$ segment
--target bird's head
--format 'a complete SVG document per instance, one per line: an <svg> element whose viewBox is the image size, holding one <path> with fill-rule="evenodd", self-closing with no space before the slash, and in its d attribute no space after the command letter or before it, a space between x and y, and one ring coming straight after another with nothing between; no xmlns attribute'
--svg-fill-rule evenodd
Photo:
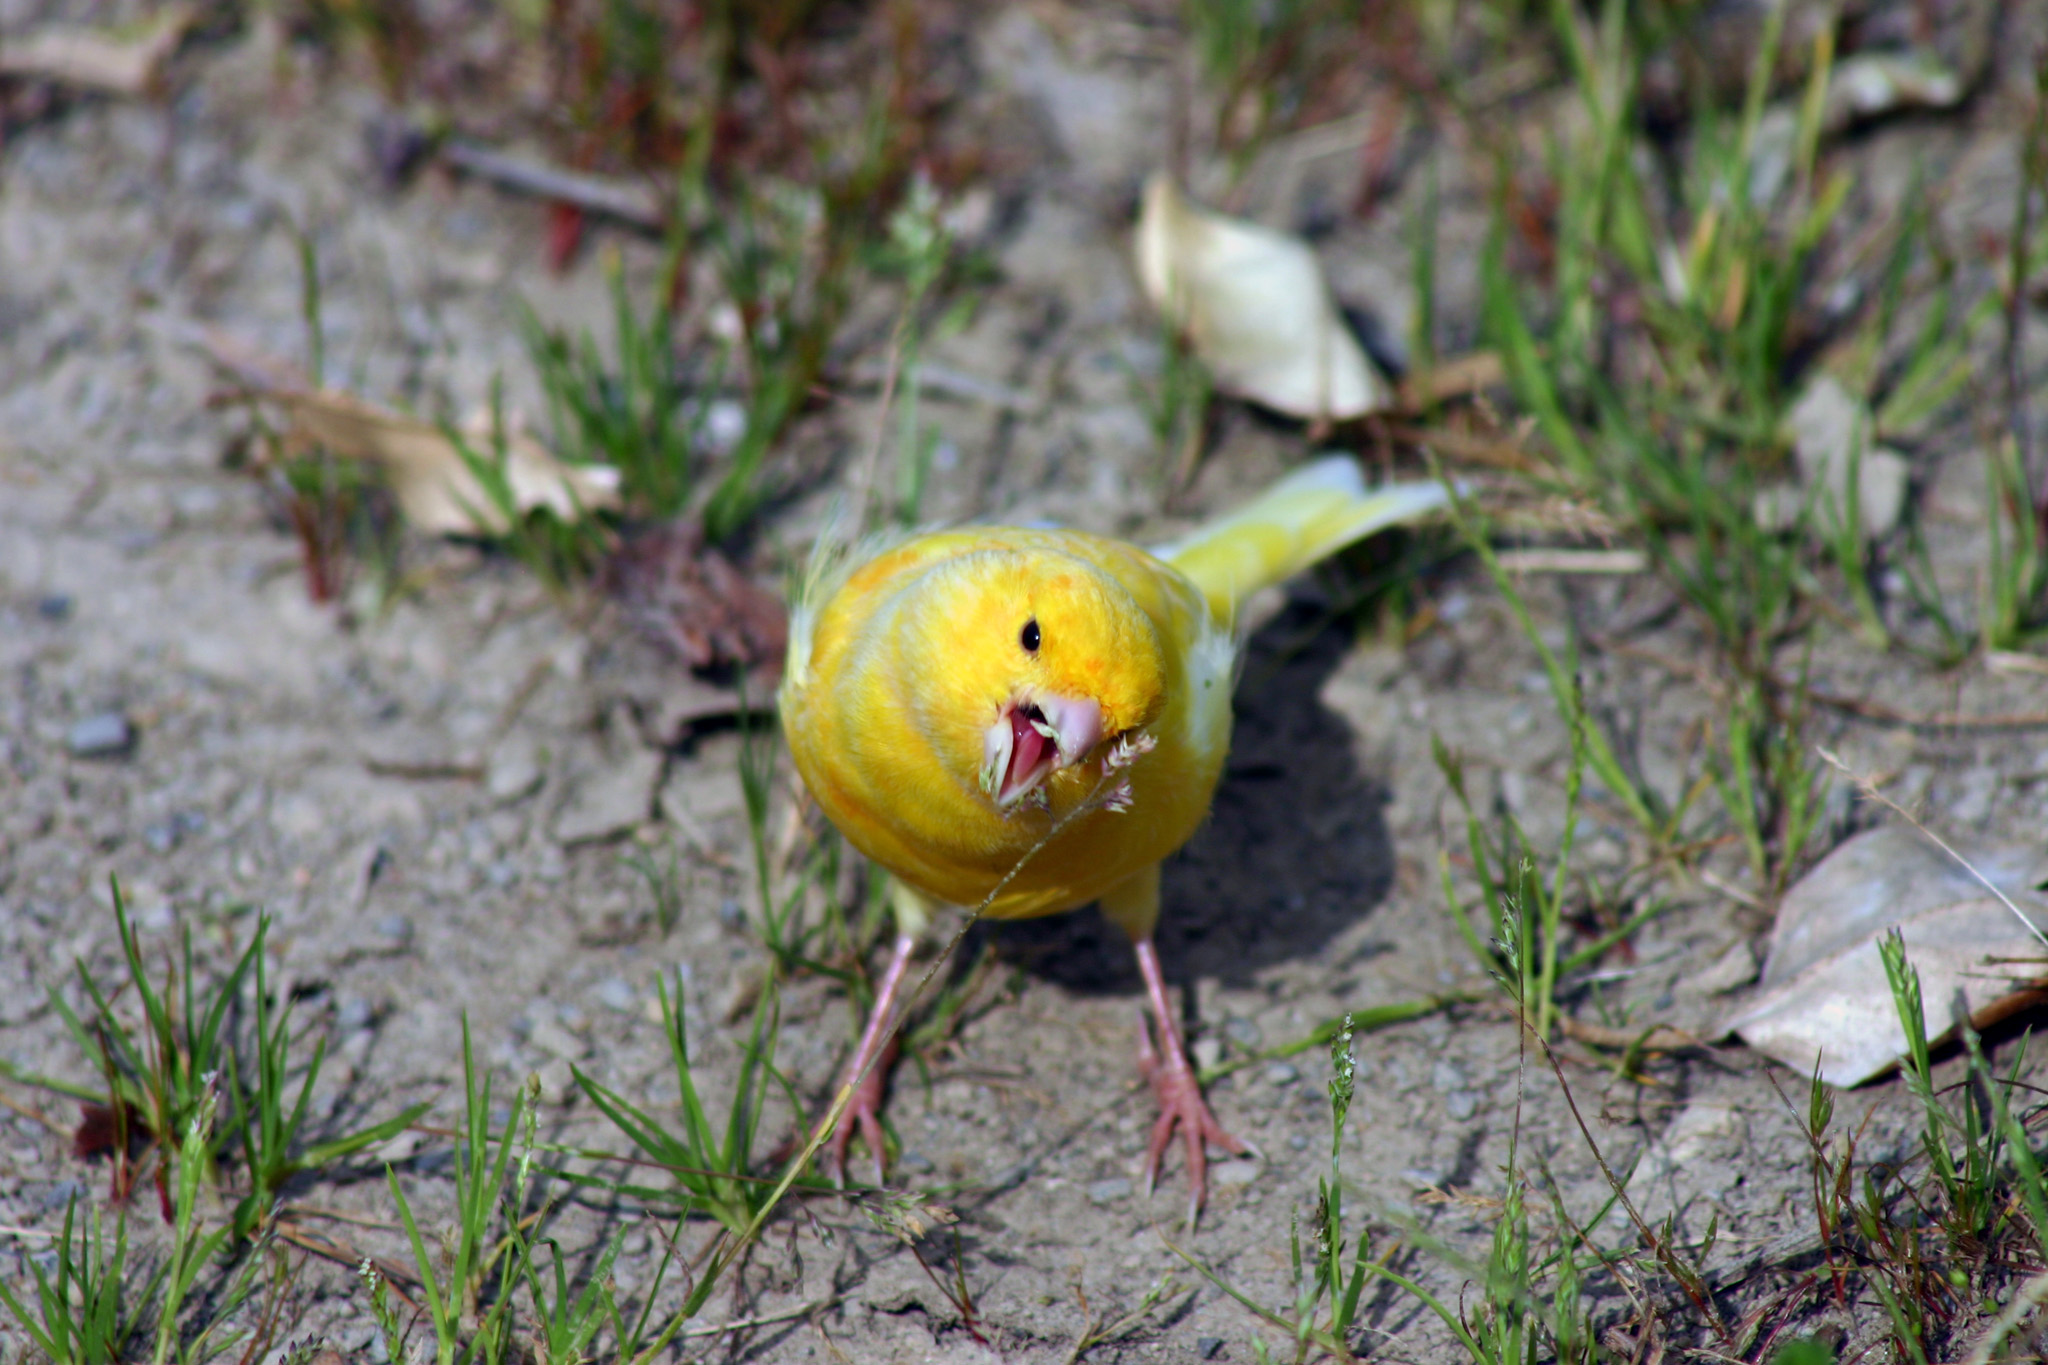
<svg viewBox="0 0 2048 1365"><path fill-rule="evenodd" d="M1035 800L1055 775L1079 765L1103 743L1134 731L1156 719L1166 701L1165 653L1155 624L1121 583L1084 559L1063 553L1005 548L964 555L936 569L908 626L915 655L929 672L917 685L928 704L927 718L955 771L975 773L982 792L1005 811Z"/></svg>

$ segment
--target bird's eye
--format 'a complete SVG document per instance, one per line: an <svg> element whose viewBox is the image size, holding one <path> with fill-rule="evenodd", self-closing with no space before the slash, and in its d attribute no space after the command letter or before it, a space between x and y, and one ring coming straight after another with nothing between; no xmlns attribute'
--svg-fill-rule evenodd
<svg viewBox="0 0 2048 1365"><path fill-rule="evenodd" d="M1040 627L1034 618L1026 622L1022 629L1020 636L1020 643L1025 651L1035 653L1039 649L1041 641Z"/></svg>

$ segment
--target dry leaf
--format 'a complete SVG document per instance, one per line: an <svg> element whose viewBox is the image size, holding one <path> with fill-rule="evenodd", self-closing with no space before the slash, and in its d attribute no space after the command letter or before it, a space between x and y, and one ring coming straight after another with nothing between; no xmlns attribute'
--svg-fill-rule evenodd
<svg viewBox="0 0 2048 1365"><path fill-rule="evenodd" d="M1932 54L1875 52L1854 55L1837 62L1832 72L1822 111L1821 131L1835 134L1857 121L1879 117L1902 110L1941 110L1955 107L1967 93L1964 80Z"/></svg>
<svg viewBox="0 0 2048 1365"><path fill-rule="evenodd" d="M704 547L702 530L695 522L679 522L638 532L614 556L608 568L608 582L641 632L673 653L693 670L742 666L762 685L779 673L787 642L787 613L781 598L750 580L719 551Z"/></svg>
<svg viewBox="0 0 2048 1365"><path fill-rule="evenodd" d="M1187 202L1168 174L1156 173L1146 185L1136 237L1137 271L1148 298L1189 341L1210 372L1217 389L1305 420L1353 419L1386 405L1386 392L1333 300L1315 253L1302 239L1214 213Z"/></svg>
<svg viewBox="0 0 2048 1365"><path fill-rule="evenodd" d="M136 96L150 91L164 65L198 18L195 6L185 3L170 3L144 24L117 30L58 25L44 27L0 48L0 75L40 79L123 95Z"/></svg>
<svg viewBox="0 0 2048 1365"><path fill-rule="evenodd" d="M457 445L441 427L333 390L276 392L265 395L283 406L290 420L288 439L296 446L322 446L338 456L371 462L383 467L406 520L425 532L458 535L501 534L509 529L507 518L477 480ZM565 520L577 520L590 511L619 506L619 474L609 465L572 465L561 462L537 440L510 422L504 436L505 472L518 510L548 509ZM468 418L457 430L472 452L491 459L495 450L488 414Z"/></svg>
<svg viewBox="0 0 2048 1365"><path fill-rule="evenodd" d="M1860 834L1829 855L1787 894L1780 908L1759 990L1724 1026L1757 1050L1800 1071L1818 1070L1831 1085L1854 1086L1884 1073L1903 1056L1907 1045L1879 953L1878 942L1893 927L1900 929L1909 962L1918 970L1930 1035L1945 1035L1961 1017L1981 1027L2032 1001L2035 984L2048 979L2048 953L2008 907L1954 859L1910 827L1895 824ZM2037 924L2048 928L2048 899L2033 890L2043 866L2036 851L2008 848L1962 851L1969 862Z"/></svg>

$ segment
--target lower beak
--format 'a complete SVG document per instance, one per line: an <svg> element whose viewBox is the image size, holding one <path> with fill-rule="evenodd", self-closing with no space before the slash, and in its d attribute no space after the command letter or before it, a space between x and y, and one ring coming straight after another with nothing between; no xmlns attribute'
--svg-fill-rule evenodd
<svg viewBox="0 0 2048 1365"><path fill-rule="evenodd" d="M981 787L1006 809L1040 788L1051 774L1079 763L1104 738L1101 706L1093 699L1041 694L1007 704L985 732Z"/></svg>

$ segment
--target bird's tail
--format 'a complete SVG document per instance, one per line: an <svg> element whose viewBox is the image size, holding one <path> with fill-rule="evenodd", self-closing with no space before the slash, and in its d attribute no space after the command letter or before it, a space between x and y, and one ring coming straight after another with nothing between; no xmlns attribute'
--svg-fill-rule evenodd
<svg viewBox="0 0 2048 1365"><path fill-rule="evenodd" d="M1202 590L1218 620L1234 621L1238 606L1253 593L1286 580L1334 552L1377 531L1418 518L1447 504L1447 490L1438 483L1399 483L1368 490L1358 465L1348 457L1333 456L1310 463L1288 475L1245 507L1152 552L1184 573Z"/></svg>

